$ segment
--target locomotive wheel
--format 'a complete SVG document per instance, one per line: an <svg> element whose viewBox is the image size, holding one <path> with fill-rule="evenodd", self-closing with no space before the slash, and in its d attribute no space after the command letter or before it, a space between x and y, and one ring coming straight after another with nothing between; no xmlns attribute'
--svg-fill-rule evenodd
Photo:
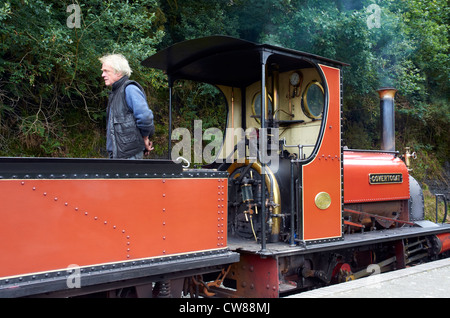
<svg viewBox="0 0 450 318"><path fill-rule="evenodd" d="M332 273L332 278L331 282L334 283L340 283L350 281L355 279L350 266L348 263L338 263L335 267Z"/></svg>

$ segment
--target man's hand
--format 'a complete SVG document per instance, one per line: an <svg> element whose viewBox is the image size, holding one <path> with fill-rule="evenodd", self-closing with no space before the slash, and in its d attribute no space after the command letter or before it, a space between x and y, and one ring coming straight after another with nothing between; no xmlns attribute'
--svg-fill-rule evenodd
<svg viewBox="0 0 450 318"><path fill-rule="evenodd" d="M148 136L144 137L143 137L145 145L145 149L144 154L145 156L149 155L150 151L154 150L153 143L153 142L149 140Z"/></svg>

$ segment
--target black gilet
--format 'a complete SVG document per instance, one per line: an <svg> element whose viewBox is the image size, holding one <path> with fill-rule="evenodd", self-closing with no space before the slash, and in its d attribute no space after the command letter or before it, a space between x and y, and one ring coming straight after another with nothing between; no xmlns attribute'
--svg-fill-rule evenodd
<svg viewBox="0 0 450 318"><path fill-rule="evenodd" d="M133 113L127 105L125 97L125 87L131 84L138 86L141 91L144 92L143 88L135 81L129 80L128 76L124 76L112 85L112 91L110 92L107 111L108 117L107 126L108 124L107 134L107 138L110 138L110 143L112 146L112 158L123 159L131 157L141 152L146 148L140 131L137 127L135 118Z"/></svg>

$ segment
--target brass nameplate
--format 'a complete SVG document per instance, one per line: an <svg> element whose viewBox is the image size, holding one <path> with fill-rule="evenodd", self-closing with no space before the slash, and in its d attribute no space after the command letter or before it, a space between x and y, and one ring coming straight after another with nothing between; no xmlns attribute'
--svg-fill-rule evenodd
<svg viewBox="0 0 450 318"><path fill-rule="evenodd" d="M376 173L378 174L369 174L369 183L372 184L386 184L399 183L403 183L403 177L401 173L384 173L380 174Z"/></svg>

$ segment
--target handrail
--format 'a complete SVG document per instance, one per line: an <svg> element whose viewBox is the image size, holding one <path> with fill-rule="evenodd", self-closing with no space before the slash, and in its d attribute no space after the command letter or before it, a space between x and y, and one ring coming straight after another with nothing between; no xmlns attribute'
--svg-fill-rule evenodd
<svg viewBox="0 0 450 318"><path fill-rule="evenodd" d="M364 215L368 216L372 218L372 217L376 219L391 221L397 223L403 224L407 224L413 226L414 224L413 222L405 221L387 217L366 212L358 211L347 208L344 208L344 211L347 212L360 215Z"/></svg>
<svg viewBox="0 0 450 318"><path fill-rule="evenodd" d="M301 145L303 144L293 145L287 145L286 142L286 138L283 138L283 144L284 148L293 147L298 148L298 156L295 162L302 162L303 152L303 148L306 147L313 147L317 145L313 144L309 144Z"/></svg>
<svg viewBox="0 0 450 318"><path fill-rule="evenodd" d="M442 224L445 223L447 216L447 210L448 212L447 204L447 200L445 195L443 194L435 194L436 200L436 206L435 211L436 215L436 219L435 223L438 223L438 198L441 197L442 197L444 204L444 216L442 222Z"/></svg>

